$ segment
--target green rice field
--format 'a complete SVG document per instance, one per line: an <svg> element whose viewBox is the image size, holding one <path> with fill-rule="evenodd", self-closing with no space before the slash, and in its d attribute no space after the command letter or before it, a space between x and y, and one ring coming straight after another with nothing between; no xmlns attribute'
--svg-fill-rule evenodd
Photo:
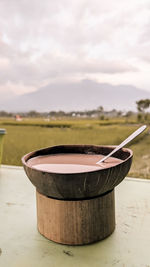
<svg viewBox="0 0 150 267"><path fill-rule="evenodd" d="M2 164L12 165L16 165L21 166L21 157L25 154L31 151L45 147L62 144L74 144L117 145L130 134L140 126L133 121L127 122L119 120L106 121L94 120L68 120L50 121L50 122L39 120L29 120L18 122L0 119L0 128L5 128L7 132L4 141L3 151ZM149 126L146 131L138 137L130 144L128 146L133 150L134 154L133 163L130 172L127 176L133 177L150 179L150 131Z"/></svg>

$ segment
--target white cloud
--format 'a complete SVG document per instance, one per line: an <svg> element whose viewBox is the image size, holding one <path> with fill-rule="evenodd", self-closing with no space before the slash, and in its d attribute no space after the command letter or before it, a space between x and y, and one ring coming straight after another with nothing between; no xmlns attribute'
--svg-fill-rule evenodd
<svg viewBox="0 0 150 267"><path fill-rule="evenodd" d="M124 1L116 0L112 1L106 0L78 0L74 1L67 0L47 1L33 0L4 0L0 0L0 82L1 86L12 86L13 90L18 93L22 93L34 90L46 83L63 79L73 79L92 78L103 81L109 80L113 82L115 78L120 83L130 83L137 86L136 79L140 81L140 86L146 88L149 81L146 73L150 63L150 59L148 54L149 48L150 18L149 14L150 10L149 0L128 0ZM147 60L148 67L144 67Z"/></svg>
<svg viewBox="0 0 150 267"><path fill-rule="evenodd" d="M0 85L0 92L5 95L5 99L6 98L10 97L9 98L17 93L18 95L21 94L29 92L33 92L36 91L36 88L32 86L25 86L25 85L21 83L16 83L8 82L5 84L5 88L3 85Z"/></svg>

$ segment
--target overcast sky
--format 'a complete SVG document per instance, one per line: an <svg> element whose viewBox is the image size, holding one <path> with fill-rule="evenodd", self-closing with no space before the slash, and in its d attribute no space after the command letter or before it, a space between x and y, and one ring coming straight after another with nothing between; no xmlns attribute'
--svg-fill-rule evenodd
<svg viewBox="0 0 150 267"><path fill-rule="evenodd" d="M1 95L8 90L10 90L18 94L33 91L44 85L53 82L72 81L76 81L84 79L89 79L112 84L130 84L146 90L150 90L150 0L91 0L0 0L0 91Z"/></svg>

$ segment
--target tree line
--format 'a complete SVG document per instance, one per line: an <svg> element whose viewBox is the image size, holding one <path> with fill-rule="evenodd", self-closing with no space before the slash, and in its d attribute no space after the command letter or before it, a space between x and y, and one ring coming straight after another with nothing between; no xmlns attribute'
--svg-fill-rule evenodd
<svg viewBox="0 0 150 267"><path fill-rule="evenodd" d="M85 117L83 116L90 117L98 117L102 119L103 119L106 117L119 117L124 116L129 117L134 114L132 111L129 111L125 113L121 111L118 111L115 109L109 111L105 111L103 107L101 106L98 107L98 108L90 110L80 111L71 111L67 112L60 110L60 111L40 112L33 110L32 110L28 112L11 112L3 111L5 110L0 111L0 117L15 117L18 113L22 118L27 117L36 118L41 117L45 118L58 117ZM137 100L136 104L138 115L138 120L147 119L145 118L149 116L150 100L150 99L142 99L138 101Z"/></svg>
<svg viewBox="0 0 150 267"><path fill-rule="evenodd" d="M101 106L98 107L98 108L90 110L80 111L72 111L66 112L61 110L57 111L43 112L39 112L35 110L32 110L28 112L12 112L0 111L0 117L14 117L17 115L18 115L24 118L26 117L35 118L41 117L45 118L52 117L85 117L83 116L90 117L97 117L102 116L100 117L107 116L119 116L123 113L120 111L116 111L118 110L114 109L110 111L105 111L103 107Z"/></svg>

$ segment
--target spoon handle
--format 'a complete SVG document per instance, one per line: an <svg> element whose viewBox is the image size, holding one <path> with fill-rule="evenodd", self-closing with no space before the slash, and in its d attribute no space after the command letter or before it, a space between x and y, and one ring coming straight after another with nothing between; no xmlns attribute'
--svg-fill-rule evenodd
<svg viewBox="0 0 150 267"><path fill-rule="evenodd" d="M123 147L127 144L137 136L145 130L147 126L145 125L143 125L134 132L120 144L106 156L101 159L101 160L96 163L97 164L99 164L104 161L108 158L113 154Z"/></svg>

